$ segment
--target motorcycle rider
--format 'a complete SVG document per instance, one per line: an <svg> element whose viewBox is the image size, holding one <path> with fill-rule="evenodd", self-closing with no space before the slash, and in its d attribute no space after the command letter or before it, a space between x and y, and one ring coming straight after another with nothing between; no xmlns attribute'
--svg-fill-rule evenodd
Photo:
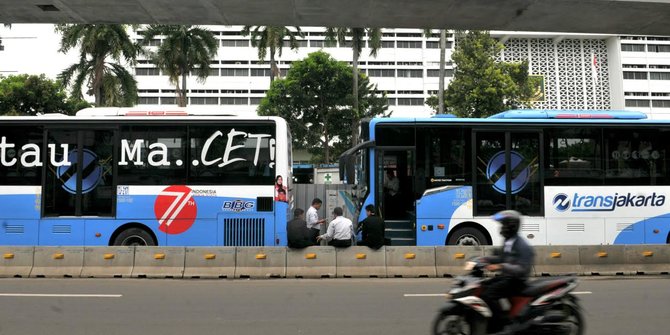
<svg viewBox="0 0 670 335"><path fill-rule="evenodd" d="M500 234L504 237L502 252L494 256L486 257L490 264L486 266L486 270L494 272L500 272L500 274L489 281L481 297L490 307L492 315L488 328L489 333L499 332L507 321L499 302L500 298L507 298L516 295L522 291L531 272L534 260L534 251L526 241L518 233L521 222L521 214L513 210L504 210L493 215L492 219L501 224Z"/></svg>

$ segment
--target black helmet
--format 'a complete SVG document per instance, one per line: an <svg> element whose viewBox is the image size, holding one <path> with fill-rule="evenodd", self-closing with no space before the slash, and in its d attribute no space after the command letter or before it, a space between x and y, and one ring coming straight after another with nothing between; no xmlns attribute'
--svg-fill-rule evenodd
<svg viewBox="0 0 670 335"><path fill-rule="evenodd" d="M500 232L503 237L507 239L512 237L516 235L519 229L521 221L521 215L519 212L512 210L507 210L496 213L492 217L492 219L502 224Z"/></svg>

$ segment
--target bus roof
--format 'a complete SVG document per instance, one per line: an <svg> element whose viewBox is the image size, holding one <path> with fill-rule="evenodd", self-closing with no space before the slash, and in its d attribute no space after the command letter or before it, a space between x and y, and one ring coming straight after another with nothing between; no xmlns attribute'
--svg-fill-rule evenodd
<svg viewBox="0 0 670 335"><path fill-rule="evenodd" d="M191 107L161 106L144 106L140 107L94 107L82 109L76 113L77 116L90 117L125 116L189 116L193 115L206 116L243 116L249 113L239 112L223 111L220 107L208 106Z"/></svg>

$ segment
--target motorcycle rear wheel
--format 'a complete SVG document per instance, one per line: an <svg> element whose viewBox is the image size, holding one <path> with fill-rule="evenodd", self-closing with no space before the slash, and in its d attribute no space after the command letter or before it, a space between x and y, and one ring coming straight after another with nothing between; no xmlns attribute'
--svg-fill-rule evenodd
<svg viewBox="0 0 670 335"><path fill-rule="evenodd" d="M460 313L456 311L449 311L447 312L443 312L438 314L433 321L432 334L435 335L484 335L486 332L486 325L482 318L470 313Z"/></svg>

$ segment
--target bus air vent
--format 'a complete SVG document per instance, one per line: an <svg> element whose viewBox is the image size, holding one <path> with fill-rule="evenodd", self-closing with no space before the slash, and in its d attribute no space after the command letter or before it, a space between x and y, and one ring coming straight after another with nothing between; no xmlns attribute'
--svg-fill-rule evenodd
<svg viewBox="0 0 670 335"><path fill-rule="evenodd" d="M7 224L9 225L4 225L6 234L23 234L25 231L24 225L11 225Z"/></svg>
<svg viewBox="0 0 670 335"><path fill-rule="evenodd" d="M54 225L52 228L52 233L57 234L71 234L72 230L70 225Z"/></svg>
<svg viewBox="0 0 670 335"><path fill-rule="evenodd" d="M265 230L265 219L261 218L227 218L223 220L224 228L224 235L223 246L264 246Z"/></svg>
<svg viewBox="0 0 670 335"><path fill-rule="evenodd" d="M260 212L272 212L273 210L273 198L271 197L257 197L257 211Z"/></svg>

